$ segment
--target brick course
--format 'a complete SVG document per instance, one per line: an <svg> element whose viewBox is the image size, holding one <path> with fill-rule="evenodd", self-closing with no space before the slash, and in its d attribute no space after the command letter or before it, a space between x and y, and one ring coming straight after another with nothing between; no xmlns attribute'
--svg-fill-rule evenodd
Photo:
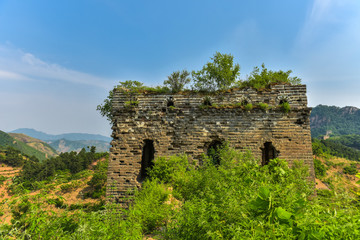
<svg viewBox="0 0 360 240"><path fill-rule="evenodd" d="M286 159L290 165L296 160L302 160L310 168L310 179L314 179L310 126L309 120L311 109L307 107L306 85L293 85L271 85L269 89L258 91L251 89L236 89L210 96L212 104L216 104L219 107L200 108L206 95L198 93L170 94L156 94L144 93L130 97L128 93L115 90L112 104L114 120L108 174L107 196L111 199L121 202L127 191L141 186L140 175L144 143L149 140L153 142L155 160L158 156L166 156L185 153L195 160L200 160L202 154L207 152L209 145L214 141L228 141L231 147L243 151L250 150L261 164L263 154L264 144L270 142L275 148L279 158ZM290 112L285 113L278 107L281 100L286 100L291 106ZM249 111L235 105L245 100L255 107ZM260 103L267 103L271 109L263 110L256 106ZM126 106L130 100L136 100L139 105L132 107ZM167 106L169 101L173 102L175 108Z"/></svg>

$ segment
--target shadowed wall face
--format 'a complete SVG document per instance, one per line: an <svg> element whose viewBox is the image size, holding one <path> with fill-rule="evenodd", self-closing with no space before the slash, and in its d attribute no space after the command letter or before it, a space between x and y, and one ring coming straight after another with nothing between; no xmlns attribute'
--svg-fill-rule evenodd
<svg viewBox="0 0 360 240"><path fill-rule="evenodd" d="M145 180L148 176L148 172L154 164L154 149L153 140L145 140L145 143L142 152L142 157L140 173L138 177L138 181L141 182Z"/></svg>
<svg viewBox="0 0 360 240"><path fill-rule="evenodd" d="M207 153L211 147L217 147L216 143L228 142L230 146L241 151L250 150L262 166L266 164L273 158L278 157L287 160L290 166L295 160L300 160L309 166L310 176L314 178L309 118L311 109L307 107L306 89L305 85L292 86L288 85L274 85L269 89L259 92L252 89L233 90L209 97L199 94L141 94L134 96L130 96L125 93L114 91L113 110L114 120L108 176L107 196L121 202L126 193L135 187L140 187L142 182L147 176L146 169L151 168L156 157L177 154L187 154L195 160L201 160L202 154ZM285 101L290 104L290 111L285 113L279 105ZM255 107L249 110L240 105L244 102L250 103ZM137 101L138 105L130 106L126 103L130 101ZM260 107L262 103L266 103L269 107L265 109ZM207 101L211 102L212 106L205 106Z"/></svg>

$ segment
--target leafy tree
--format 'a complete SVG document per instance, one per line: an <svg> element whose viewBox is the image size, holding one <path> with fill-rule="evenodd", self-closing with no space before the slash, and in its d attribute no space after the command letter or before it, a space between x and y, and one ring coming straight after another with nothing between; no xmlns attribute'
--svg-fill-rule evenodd
<svg viewBox="0 0 360 240"><path fill-rule="evenodd" d="M20 151L10 146L9 145L6 149L6 155L3 159L2 162L3 162L11 166L16 167L22 166L24 163L24 161L23 156L22 156Z"/></svg>
<svg viewBox="0 0 360 240"><path fill-rule="evenodd" d="M118 89L122 89L129 90L131 92L135 92L144 88L143 83L142 83L138 81L131 80L127 80L124 82L120 82L120 86L119 84L116 88Z"/></svg>
<svg viewBox="0 0 360 240"><path fill-rule="evenodd" d="M189 76L190 74L187 70L183 70L180 72L181 71L176 71L169 75L167 80L164 81L164 85L169 87L169 89L173 92L179 92L183 90L186 84L190 83L191 79Z"/></svg>
<svg viewBox="0 0 360 240"><path fill-rule="evenodd" d="M40 161L34 157L30 158L26 161L20 174L18 180L20 182L25 182L24 187L28 189L36 189L36 185L32 184L36 181L41 181L46 180L54 176L57 171L68 171L72 174L75 174L88 168L88 166L96 160L101 158L107 155L107 153L95 153L96 149L95 147L90 147L90 152L86 152L84 148L78 153L74 152L75 151L70 152L62 153L58 156L54 158L48 159L42 162L38 162Z"/></svg>
<svg viewBox="0 0 360 240"><path fill-rule="evenodd" d="M192 70L192 76L195 82L193 86L195 90L204 91L209 91L224 90L229 88L233 86L236 82L237 77L240 75L240 68L239 64L233 64L233 56L230 54L221 54L220 52L216 52L214 56L211 58L212 62L209 62L203 66L202 70L196 72Z"/></svg>
<svg viewBox="0 0 360 240"><path fill-rule="evenodd" d="M267 88L270 84L275 83L289 83L295 85L297 85L301 83L301 79L297 77L290 77L291 72L293 71L289 70L285 72L281 70L277 71L268 70L265 66L264 62L261 66L261 72L259 67L255 67L254 69L246 81L241 82L241 86L246 87L252 87L256 89L258 89Z"/></svg>
<svg viewBox="0 0 360 240"><path fill-rule="evenodd" d="M320 160L316 159L314 159L314 164L315 176L318 178L324 177L326 174L326 169L324 165L322 164Z"/></svg>
<svg viewBox="0 0 360 240"><path fill-rule="evenodd" d="M138 91L144 88L143 83L136 81L130 80L128 80L124 82L120 82L120 84L114 87L114 89L109 91L109 95L104 99L103 104L98 105L96 110L100 112L100 113L103 117L107 117L107 121L108 119L112 124L112 102L115 88L117 90L121 90L128 93L129 95L133 95L134 94Z"/></svg>
<svg viewBox="0 0 360 240"><path fill-rule="evenodd" d="M105 195L106 190L107 172L108 164L108 160L106 160L98 163L95 168L95 171L92 178L87 184L91 187L91 191L86 194L88 196L92 198L98 198Z"/></svg>
<svg viewBox="0 0 360 240"><path fill-rule="evenodd" d="M100 113L103 117L107 117L107 121L108 119L112 124L112 104L113 94L113 90L111 90L110 89L109 94L104 100L103 104L98 105L96 110L100 112Z"/></svg>

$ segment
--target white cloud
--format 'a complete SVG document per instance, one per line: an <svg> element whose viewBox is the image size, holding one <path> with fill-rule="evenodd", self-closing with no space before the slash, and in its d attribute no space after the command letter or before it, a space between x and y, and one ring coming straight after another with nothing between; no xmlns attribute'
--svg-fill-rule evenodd
<svg viewBox="0 0 360 240"><path fill-rule="evenodd" d="M51 81L64 81L77 84L83 84L108 89L111 87L114 81L95 76L63 67L60 65L46 62L38 58L32 54L15 48L8 45L4 46L3 44L0 48L0 80L31 80L36 81L40 80Z"/></svg>
<svg viewBox="0 0 360 240"><path fill-rule="evenodd" d="M11 72L0 70L0 80L22 80L20 81L25 80L31 80L27 77L23 76L23 75L12 72Z"/></svg>
<svg viewBox="0 0 360 240"><path fill-rule="evenodd" d="M99 133L108 135L111 130L105 118L102 118L96 110L96 106L101 103L106 96L108 91L113 86L114 81L78 71L66 68L60 65L47 62L37 57L33 54L20 50L9 45L0 45L0 109L3 111L0 119L0 130L10 131L17 128L26 127L35 128L42 131L58 133L71 132L78 132Z"/></svg>
<svg viewBox="0 0 360 240"><path fill-rule="evenodd" d="M326 16L331 6L331 4L335 1L329 0L315 0L312 7L309 18L309 22L313 23L314 22L318 22L325 18L323 17Z"/></svg>

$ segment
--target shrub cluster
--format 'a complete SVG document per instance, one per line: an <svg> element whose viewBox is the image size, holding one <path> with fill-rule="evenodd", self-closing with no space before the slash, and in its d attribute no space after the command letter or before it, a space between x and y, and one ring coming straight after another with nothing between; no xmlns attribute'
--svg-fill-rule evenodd
<svg viewBox="0 0 360 240"><path fill-rule="evenodd" d="M205 155L202 165L193 165L185 155L157 159L153 168L149 173L150 177L143 184L141 191L135 191L129 209L120 209L115 205L107 205L106 209L89 212L79 209L75 212L66 211L61 214L50 213L39 205L38 201L32 202L24 198L13 206L14 224L0 226L0 238L10 234L14 238L21 239L26 238L30 239L37 238L50 239L55 236L59 239L142 239L146 236L156 239L358 239L360 235L359 227L360 217L357 201L341 193L321 192L315 197L313 187L306 178L308 170L298 161L290 169L285 161L278 159L272 159L269 164L261 167L250 153L240 153L226 146L218 151L219 164L214 165L213 160ZM53 200L54 204L64 206L61 200ZM71 209L77 209L76 205Z"/></svg>
<svg viewBox="0 0 360 240"><path fill-rule="evenodd" d="M330 157L331 156L343 157L350 160L360 161L360 151L356 149L346 146L332 139L321 140L313 138L312 143L313 153L318 156Z"/></svg>
<svg viewBox="0 0 360 240"><path fill-rule="evenodd" d="M79 153L73 152L75 151L70 152L62 153L58 156L54 158L48 159L40 163L37 159L30 159L26 161L21 172L19 176L16 180L15 178L15 183L21 183L24 188L29 189L36 189L37 187L36 182L45 180L50 179L54 176L56 172L63 171L68 171L74 175L88 168L89 164L102 157L107 155L109 153L96 153L95 147L91 147L90 151L88 152L83 148ZM63 187L66 188L66 186Z"/></svg>
<svg viewBox="0 0 360 240"><path fill-rule="evenodd" d="M15 148L9 146L4 150L4 154L0 154L0 163L3 163L13 167L19 167L23 165L24 163L24 158L20 151L15 149Z"/></svg>
<svg viewBox="0 0 360 240"><path fill-rule="evenodd" d="M120 91L129 97L124 106L130 108L137 106L136 94L147 92L158 93L176 93L190 90L186 88L189 84L192 91L198 92L211 93L219 92L227 90L231 88L238 88L251 87L257 90L267 88L272 84L281 83L285 83L297 85L301 83L301 79L297 77L290 77L291 70L285 72L281 70L277 71L268 70L263 63L261 73L259 67L255 67L247 79L243 80L237 79L240 75L240 65L234 62L234 57L230 54L223 54L217 51L208 63L204 65L201 70L195 71L191 71L191 78L188 70L176 71L169 75L165 81L163 86L151 87L144 86L142 82L129 80L122 82L111 90L107 98L97 108L101 115L106 117L111 123L112 119L112 102L114 91ZM289 105L283 104L282 109L287 113L290 109ZM210 106L212 104L204 101L203 106ZM251 109L253 107L247 106L247 110ZM266 106L263 104L262 109ZM247 102L244 106L248 104Z"/></svg>

